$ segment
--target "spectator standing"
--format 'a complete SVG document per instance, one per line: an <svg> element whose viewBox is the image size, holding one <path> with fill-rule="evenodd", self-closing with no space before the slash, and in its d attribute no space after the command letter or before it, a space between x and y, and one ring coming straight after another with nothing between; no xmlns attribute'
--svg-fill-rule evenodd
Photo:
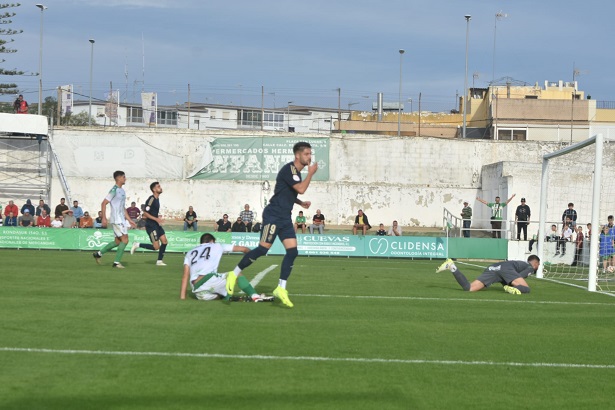
<svg viewBox="0 0 615 410"><path fill-rule="evenodd" d="M38 215L36 222L36 226L41 227L50 227L51 225L51 220L49 215L45 209L41 209L41 211L40 215Z"/></svg>
<svg viewBox="0 0 615 410"><path fill-rule="evenodd" d="M603 273L606 273L612 258L615 254L615 243L609 229L607 225L602 227L601 232L599 236L599 257L603 264Z"/></svg>
<svg viewBox="0 0 615 410"><path fill-rule="evenodd" d="M224 214L222 219L219 219L214 226L214 230L218 232L231 232L231 228L232 228L230 221L228 219L228 215Z"/></svg>
<svg viewBox="0 0 615 410"><path fill-rule="evenodd" d="M585 234L587 240L589 241L591 238L592 231L592 227L591 223L588 223L587 226L587 231L586 236Z"/></svg>
<svg viewBox="0 0 615 410"><path fill-rule="evenodd" d="M14 226L12 227L18 226L18 223L16 214L11 211L6 217L4 222L4 226Z"/></svg>
<svg viewBox="0 0 615 410"><path fill-rule="evenodd" d="M127 212L129 216L132 220L136 222L140 216L141 214L141 210L137 207L136 206L136 202L132 201L134 202L131 202L131 206L126 209Z"/></svg>
<svg viewBox="0 0 615 410"><path fill-rule="evenodd" d="M360 209L355 217L355 220L353 228L353 234L355 235L357 234L357 230L361 230L363 234L364 235L365 235L367 230L371 229L371 225L369 223L367 215Z"/></svg>
<svg viewBox="0 0 615 410"><path fill-rule="evenodd" d="M6 207L4 211L4 216L7 218L12 211L14 217L16 218L19 213L19 208L15 205L13 200L9 200L9 204Z"/></svg>
<svg viewBox="0 0 615 410"><path fill-rule="evenodd" d="M94 222L94 228L99 229L103 228L102 227L102 212L100 211L98 211L98 215Z"/></svg>
<svg viewBox="0 0 615 410"><path fill-rule="evenodd" d="M238 217L236 221L236 222L233 223L231 230L233 232L246 232L246 225L243 221L241 217Z"/></svg>
<svg viewBox="0 0 615 410"><path fill-rule="evenodd" d="M51 223L51 227L54 228L62 228L62 218L59 216L57 216Z"/></svg>
<svg viewBox="0 0 615 410"><path fill-rule="evenodd" d="M25 209L23 215L18 218L18 225L22 227L34 226L34 222L35 222L33 217L30 213L30 209Z"/></svg>
<svg viewBox="0 0 615 410"><path fill-rule="evenodd" d="M507 206L510 202L517 194L513 194L503 205L500 201L500 197L496 195L495 202L491 203L486 202L485 200L478 197L476 199L480 202L491 208L491 215L492 237L495 238L501 238L503 208Z"/></svg>
<svg viewBox="0 0 615 410"><path fill-rule="evenodd" d="M472 209L469 205L469 201L464 201L463 203L464 207L463 207L461 212L463 231L463 237L469 238L470 236L471 219L472 215Z"/></svg>
<svg viewBox="0 0 615 410"><path fill-rule="evenodd" d="M249 204L245 204L244 206L244 210L240 212L240 216L243 222L245 223L246 227L246 231L249 232L252 230L252 226L254 219L254 215L253 211L250 210L250 208Z"/></svg>
<svg viewBox="0 0 615 410"><path fill-rule="evenodd" d="M32 204L30 199L28 199L21 209L21 213L22 215L24 214L26 209L29 211L30 215L31 216L35 215L35 208Z"/></svg>
<svg viewBox="0 0 615 410"><path fill-rule="evenodd" d="M20 94L14 103L14 113L19 114L27 114L29 109L29 106L26 100L25 101L23 95Z"/></svg>
<svg viewBox="0 0 615 410"><path fill-rule="evenodd" d="M305 223L307 222L306 218L303 213L303 211L299 211L299 212L295 220L295 225L294 223L295 230L295 234L300 228L301 230L304 235L307 224Z"/></svg>
<svg viewBox="0 0 615 410"><path fill-rule="evenodd" d="M45 210L47 215L49 216L51 215L51 211L49 206L41 199L40 201L39 199L39 204L36 208L35 214L37 217L41 215L43 209L44 210Z"/></svg>
<svg viewBox="0 0 615 410"><path fill-rule="evenodd" d="M565 223L566 219L566 217L569 217L572 223L572 227L573 229L576 225L577 217L577 213L575 209L574 211L574 205L572 202L568 204L568 208L563 212L562 217L562 222Z"/></svg>
<svg viewBox="0 0 615 410"><path fill-rule="evenodd" d="M576 266L579 262L583 249L584 243L584 236L582 228L583 227L579 225L576 229L575 250L575 254L573 262L570 266Z"/></svg>
<svg viewBox="0 0 615 410"><path fill-rule="evenodd" d="M84 213L82 209L79 205L78 201L74 200L76 201L73 201L73 205L70 209L73 211L73 215L75 218L78 225L82 216L83 218Z"/></svg>
<svg viewBox="0 0 615 410"><path fill-rule="evenodd" d="M527 229L531 215L530 207L526 203L526 199L521 197L521 204L517 207L515 215L515 220L517 224L517 240L521 240L521 233L523 230L524 241L527 241Z"/></svg>
<svg viewBox="0 0 615 410"><path fill-rule="evenodd" d="M61 218L64 214L64 210L65 211L69 209L67 205L65 203L65 198L61 198L60 203L55 207L54 216L56 217L60 216Z"/></svg>
<svg viewBox="0 0 615 410"><path fill-rule="evenodd" d="M402 236L402 228L399 226L397 221L395 220L394 220L392 225L389 230L387 234L389 236Z"/></svg>
<svg viewBox="0 0 615 410"><path fill-rule="evenodd" d="M322 234L324 233L325 223L325 216L322 214L320 209L317 209L316 213L313 217L312 223L309 227L309 231L312 235L313 234L315 229L318 229L319 233Z"/></svg>
<svg viewBox="0 0 615 410"><path fill-rule="evenodd" d="M382 223L379 225L379 229L376 231L375 235L380 236L385 236L387 235L387 231L384 229L384 225Z"/></svg>
<svg viewBox="0 0 615 410"><path fill-rule="evenodd" d="M198 228L198 224L197 215L193 210L193 206L189 206L189 210L186 212L184 220L184 226L183 230L186 231L192 227L193 231L197 231Z"/></svg>
<svg viewBox="0 0 615 410"><path fill-rule="evenodd" d="M78 226L81 228L93 228L94 224L94 221L92 217L91 219L90 213L86 211L82 217L80 219Z"/></svg>
<svg viewBox="0 0 615 410"><path fill-rule="evenodd" d="M65 228L75 228L77 227L77 223L76 219L73 214L73 209L69 209L64 211L63 212L62 227Z"/></svg>

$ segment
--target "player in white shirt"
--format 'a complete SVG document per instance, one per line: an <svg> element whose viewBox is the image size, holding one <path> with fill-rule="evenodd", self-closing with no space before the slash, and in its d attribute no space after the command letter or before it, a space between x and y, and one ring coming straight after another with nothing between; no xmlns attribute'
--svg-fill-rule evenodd
<svg viewBox="0 0 615 410"><path fill-rule="evenodd" d="M241 252L245 253L249 252L249 248L227 244L219 244L215 242L215 237L208 233L202 235L200 239L201 244L187 253L184 260L184 267L181 285L180 295L180 299L185 299L189 282L192 291L198 300L214 300L222 298L228 301L229 297L226 288L226 273L220 274L217 272L222 255L226 252ZM237 278L237 283L241 290L245 292L252 301L257 302L271 301L274 298L257 294L255 290L245 277L242 275Z"/></svg>
<svg viewBox="0 0 615 410"><path fill-rule="evenodd" d="M125 208L126 194L123 188L122 188L126 181L126 177L124 171L115 171L113 175L115 184L101 203L101 214L102 227L106 228L108 222L112 225L115 237L114 241L107 244L99 251L93 253L93 256L99 265L103 254L116 247L118 248L113 265L114 268L125 268L121 263L121 259L128 242L128 226L135 228L136 224L132 221ZM110 203L110 216L108 220L106 216L106 205Z"/></svg>

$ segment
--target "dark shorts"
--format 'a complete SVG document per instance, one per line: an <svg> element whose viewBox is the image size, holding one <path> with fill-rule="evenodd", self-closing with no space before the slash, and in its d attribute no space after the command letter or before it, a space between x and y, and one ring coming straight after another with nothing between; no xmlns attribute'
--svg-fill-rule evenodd
<svg viewBox="0 0 615 410"><path fill-rule="evenodd" d="M503 285L509 285L515 280L521 277L517 272L513 271L504 270L500 271L492 271L487 269L476 279L483 283L487 288L494 283L500 283Z"/></svg>
<svg viewBox="0 0 615 410"><path fill-rule="evenodd" d="M157 242L158 242L163 235L165 235L165 232L162 226L158 225L154 226L146 225L146 231L152 243Z"/></svg>
<svg viewBox="0 0 615 410"><path fill-rule="evenodd" d="M270 244L274 242L276 237L279 237L281 241L291 238L296 238L296 235L293 222L289 215L286 217L279 217L276 215L271 215L266 208L263 214L263 222L261 230L261 236L260 241Z"/></svg>

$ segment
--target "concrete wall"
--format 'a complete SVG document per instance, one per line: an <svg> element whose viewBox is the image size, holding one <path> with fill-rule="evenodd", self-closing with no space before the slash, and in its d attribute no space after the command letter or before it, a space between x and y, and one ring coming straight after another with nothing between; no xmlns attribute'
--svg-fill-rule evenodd
<svg viewBox="0 0 615 410"><path fill-rule="evenodd" d="M557 149L561 146L553 143L417 138L402 138L375 136L331 136L330 145L329 182L313 182L303 199L312 201L312 209L306 212L310 216L317 207L325 214L329 224L351 224L359 208L363 209L373 224L383 223L388 226L394 218L403 226L442 226L443 209L447 208L454 213L460 213L464 199L470 200L477 219L485 219L485 223L476 222L474 226L488 226L487 208L474 199L479 196L491 201L496 195L506 198L513 193L518 194L508 212L512 215L521 197L526 197L537 218L542 155ZM182 217L189 205L193 205L200 219L212 220L220 218L225 212L236 216L247 202L260 215L264 203L273 193L263 191L261 181L216 181L176 179L166 179L161 175L159 179L164 190L161 199L162 212L169 217ZM240 137L266 135L253 132L182 132L167 130L148 130L132 129L130 135L138 134L153 146L184 158L186 170L191 169L201 156L194 149L200 138L222 136L226 138L234 135ZM84 207L94 213L113 184L112 178L99 179L85 175L68 178L73 199L78 199ZM128 175L126 189L129 201L141 203L148 197L151 180ZM64 193L54 165L51 203L54 207ZM75 132L94 133L102 139L106 132L98 130L56 130L54 138L58 139ZM275 181L269 181L272 189Z"/></svg>

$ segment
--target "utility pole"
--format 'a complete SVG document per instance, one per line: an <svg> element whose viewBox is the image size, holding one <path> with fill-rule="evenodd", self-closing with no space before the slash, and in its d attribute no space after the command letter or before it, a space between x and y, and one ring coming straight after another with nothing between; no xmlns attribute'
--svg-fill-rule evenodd
<svg viewBox="0 0 615 410"><path fill-rule="evenodd" d="M265 130L264 129L264 86L261 86L261 131Z"/></svg>
<svg viewBox="0 0 615 410"><path fill-rule="evenodd" d="M187 117L187 128L190 129L190 108L191 90L190 83L188 83L188 104L187 108L188 112ZM199 130L200 128L200 120L199 122Z"/></svg>
<svg viewBox="0 0 615 410"><path fill-rule="evenodd" d="M341 131L341 88L337 88L338 94L338 131L342 132Z"/></svg>

